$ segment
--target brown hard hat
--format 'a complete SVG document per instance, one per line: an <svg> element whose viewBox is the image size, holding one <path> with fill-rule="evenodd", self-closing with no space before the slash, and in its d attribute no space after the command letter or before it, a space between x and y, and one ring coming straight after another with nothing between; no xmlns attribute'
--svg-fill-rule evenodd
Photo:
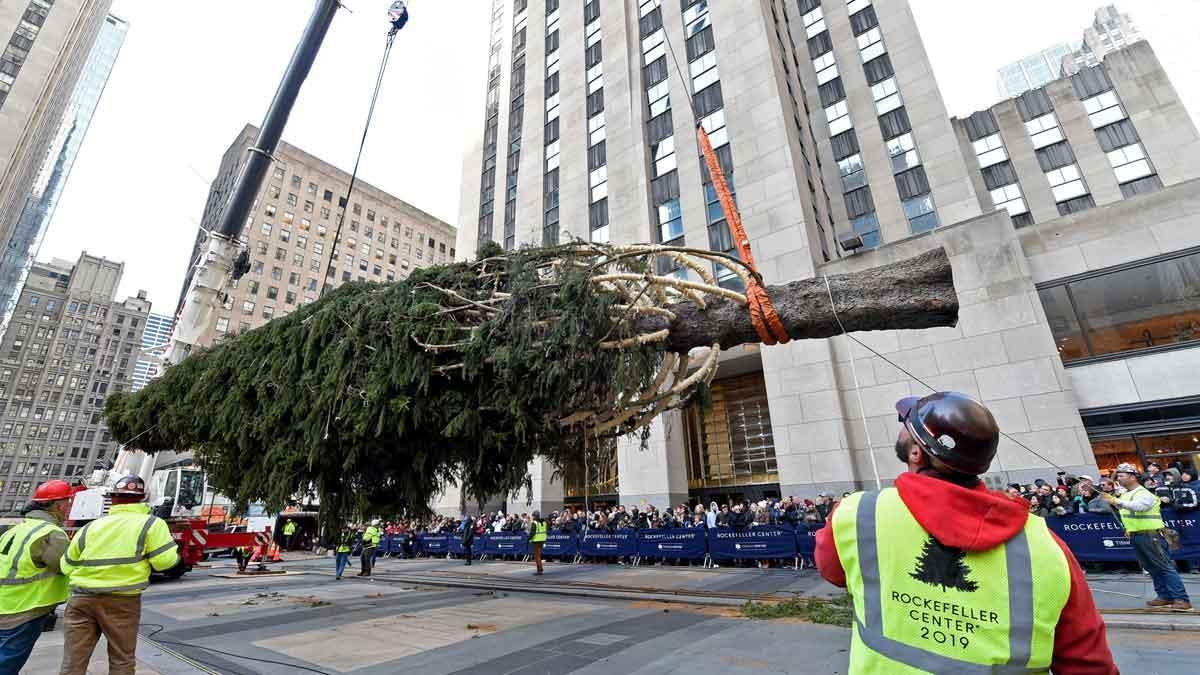
<svg viewBox="0 0 1200 675"><path fill-rule="evenodd" d="M920 447L951 469L964 474L975 475L986 473L997 452L999 437L999 428L993 416L985 406L967 395L955 392L939 392L923 397L902 398L896 405L899 421L903 423Z"/></svg>

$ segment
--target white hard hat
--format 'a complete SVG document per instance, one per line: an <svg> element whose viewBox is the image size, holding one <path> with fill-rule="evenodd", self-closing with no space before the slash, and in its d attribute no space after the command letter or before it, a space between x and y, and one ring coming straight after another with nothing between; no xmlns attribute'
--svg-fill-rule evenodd
<svg viewBox="0 0 1200 675"><path fill-rule="evenodd" d="M1121 463L1115 468L1114 474L1125 473L1133 475L1139 475L1140 472L1137 470L1135 466L1130 463Z"/></svg>
<svg viewBox="0 0 1200 675"><path fill-rule="evenodd" d="M379 525L381 521L379 519L375 519L371 521L372 526L377 526Z"/></svg>

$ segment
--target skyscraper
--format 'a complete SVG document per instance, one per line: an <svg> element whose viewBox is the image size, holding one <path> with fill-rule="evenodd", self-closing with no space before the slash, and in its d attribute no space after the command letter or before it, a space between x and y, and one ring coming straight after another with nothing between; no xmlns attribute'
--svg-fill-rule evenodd
<svg viewBox="0 0 1200 675"><path fill-rule="evenodd" d="M161 359L165 354L174 324L174 317L152 313L147 316L145 329L141 343L141 349L143 354ZM133 384L131 390L135 392L143 388L152 380L157 378L162 372L161 362L147 358L140 358L135 362L132 380Z"/></svg>
<svg viewBox="0 0 1200 675"><path fill-rule="evenodd" d="M129 390L133 369L151 305L143 292L119 302L114 300L123 272L123 264L84 253L74 262L59 260L34 264L14 314L11 327L0 342L0 509L7 511L27 500L38 483L57 478L78 480L87 475L97 462L114 459L117 447L104 423L103 410L107 394Z"/></svg>
<svg viewBox="0 0 1200 675"><path fill-rule="evenodd" d="M1003 98L1015 97L1025 92L1042 86L1062 76L1064 58L1073 55L1077 47L1067 43L1060 43L1002 67L997 72L997 88L999 95Z"/></svg>
<svg viewBox="0 0 1200 675"><path fill-rule="evenodd" d="M961 390L988 403L1007 433L987 480L994 485L1109 465L1079 413L1096 414L1106 390L1096 373L1073 379L1085 364L1059 351L1069 326L1050 325L1051 304L1040 288L1063 284L1063 270L1042 254L1092 241L1080 270L1101 279L1113 264L1160 265L1158 258L1200 244L1200 235L1180 224L1169 239L1150 236L1145 218L1187 211L1200 149L1195 130L1151 51L1129 48L1076 79L1048 83L1049 103L1078 158L1052 146L1044 100L1022 112L1019 138L1009 130L1017 109L955 121L947 113L908 2L904 0L774 0L762 3L657 0L560 6L559 0L494 0L482 142L465 158L458 248L467 255L486 238L510 247L574 238L621 243L651 241L731 252L733 243L694 137L697 123L708 131L735 195L761 274L772 283L869 269L941 246L950 254L962 310L957 327L922 331L887 331L768 347L746 346L723 353L708 409L694 406L660 416L645 443L621 441L588 481L534 461L530 499L544 510L582 501L665 504L837 492L891 479L904 468L893 457L896 399L937 389ZM1151 171L1125 152L1132 144L1122 121L1133 113ZM1116 338L1086 358L1138 361ZM1191 342L1165 356L1182 369ZM448 512L459 506L453 489L434 506ZM1118 244L1126 236L1140 236L1139 246ZM1029 200L1026 208L1007 198L1012 193ZM1067 174L1074 157L1082 180ZM1168 260L1162 275L1181 274ZM1173 286L1163 297L1187 293Z"/></svg>
<svg viewBox="0 0 1200 675"><path fill-rule="evenodd" d="M1111 3L1096 10L1093 21L1084 31L1081 46L1072 54L1063 60L1064 74L1071 75L1078 73L1081 69L1098 65L1110 53L1142 40L1142 36L1129 15L1121 12Z"/></svg>
<svg viewBox="0 0 1200 675"><path fill-rule="evenodd" d="M113 0L19 0L0 6L0 35L11 36L0 62L0 252L0 328L5 325L68 176L125 35L127 24L106 14Z"/></svg>

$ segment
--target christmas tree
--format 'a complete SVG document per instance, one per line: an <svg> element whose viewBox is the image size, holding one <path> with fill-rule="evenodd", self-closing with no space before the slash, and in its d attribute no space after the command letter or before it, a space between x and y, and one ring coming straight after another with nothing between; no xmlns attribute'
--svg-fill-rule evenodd
<svg viewBox="0 0 1200 675"><path fill-rule="evenodd" d="M978 584L968 578L971 571L964 561L967 552L960 549L945 546L931 536L925 544L921 553L916 562L916 570L909 575L915 579L932 586L941 586L943 590L952 588L965 592L975 592L978 588Z"/></svg>

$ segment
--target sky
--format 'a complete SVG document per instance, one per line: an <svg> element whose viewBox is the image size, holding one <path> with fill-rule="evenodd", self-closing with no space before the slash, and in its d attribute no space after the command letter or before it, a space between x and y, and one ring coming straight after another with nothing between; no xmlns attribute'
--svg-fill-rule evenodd
<svg viewBox="0 0 1200 675"><path fill-rule="evenodd" d="M309 0L211 0L186 4L156 0L116 0L112 12L131 23L128 37L38 257L75 259L82 250L126 263L119 299L145 288L157 312L173 314L210 183L225 151L246 122L260 123L314 3ZM411 21L397 39L360 172L360 178L450 223L457 221L463 154L482 132L488 40L489 0L411 0ZM1006 0L1001 3L953 0L910 0L943 96L951 114L966 114L997 102L995 75L997 68L1058 42L1078 40L1101 0ZM349 11L340 11L283 135L285 140L348 171L352 167L384 43L388 0L343 0ZM1200 39L1200 0L1120 0L1117 7L1131 14L1156 51L1195 119L1200 119L1200 64L1192 49Z"/></svg>

